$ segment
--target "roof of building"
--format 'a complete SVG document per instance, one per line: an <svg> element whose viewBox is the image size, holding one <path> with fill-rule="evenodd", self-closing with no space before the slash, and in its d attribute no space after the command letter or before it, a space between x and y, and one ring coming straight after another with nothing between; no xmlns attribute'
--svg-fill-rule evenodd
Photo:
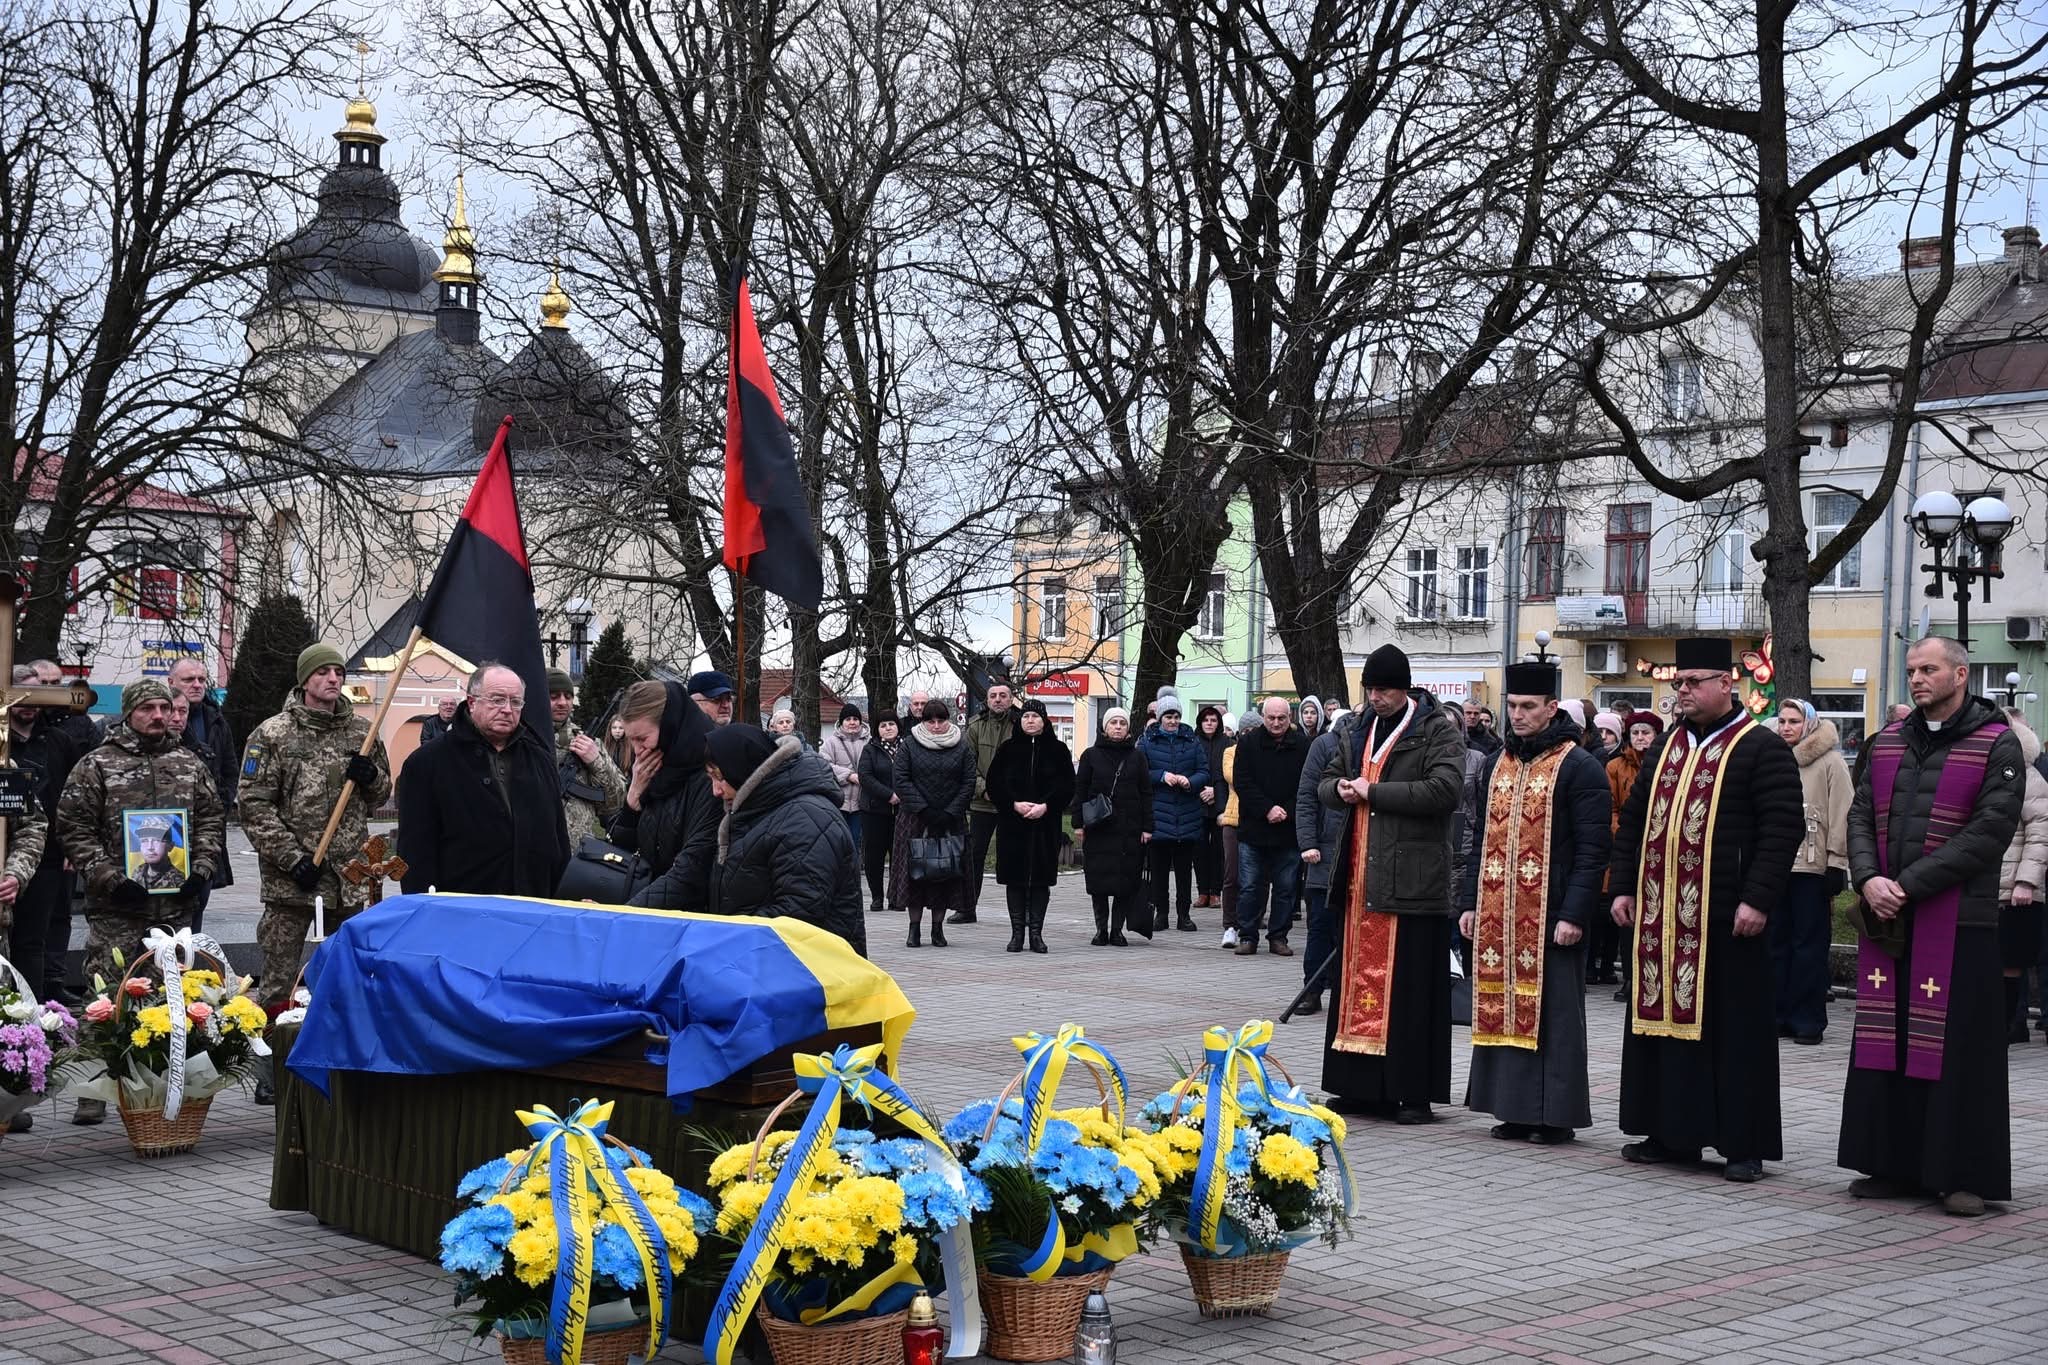
<svg viewBox="0 0 2048 1365"><path fill-rule="evenodd" d="M401 652L417 620L422 601L420 594L412 594L374 632L361 642L346 663L345 672L352 674L366 671L368 661L389 659Z"/></svg>
<svg viewBox="0 0 2048 1365"><path fill-rule="evenodd" d="M2036 393L2048 389L2048 283L2040 280L2038 267L2033 278L2009 278L2005 288L1943 339L1944 357L1935 363L1923 391L1924 400L1935 401L1992 394Z"/></svg>
<svg viewBox="0 0 2048 1365"><path fill-rule="evenodd" d="M381 163L382 135L375 131L373 107L360 96L348 105L345 126L335 135L340 145L338 161L322 178L314 218L273 251L267 288L271 299L332 302L414 313L431 313L437 296L432 276L439 259L432 247L403 227L399 189Z"/></svg>
<svg viewBox="0 0 2048 1365"><path fill-rule="evenodd" d="M122 507L133 510L244 521L250 515L245 510L208 500L145 481L126 490L119 500ZM47 503L55 500L59 483L50 470L63 459L57 452L44 449L31 476L26 502ZM96 505L104 505L114 500L114 489L102 484L88 500ZM17 451L17 471L21 470L28 453L24 448Z"/></svg>
<svg viewBox="0 0 2048 1365"><path fill-rule="evenodd" d="M321 402L302 423L302 435L308 445L325 457L360 470L425 474L455 474L478 467L478 453L473 440L473 419L477 398L502 364L486 345L455 342L431 327L401 336Z"/></svg>
<svg viewBox="0 0 2048 1365"><path fill-rule="evenodd" d="M792 668L763 668L760 672L759 694L765 711L771 710L775 701L793 695L795 674ZM836 719L836 711L846 703L822 678L818 685L821 712L829 711Z"/></svg>

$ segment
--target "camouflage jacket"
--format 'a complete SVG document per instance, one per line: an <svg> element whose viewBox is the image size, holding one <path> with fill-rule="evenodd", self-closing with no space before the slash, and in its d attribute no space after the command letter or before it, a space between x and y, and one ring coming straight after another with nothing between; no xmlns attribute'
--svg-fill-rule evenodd
<svg viewBox="0 0 2048 1365"><path fill-rule="evenodd" d="M11 817L6 820L6 855L4 869L0 869L0 875L13 876L23 888L37 872L46 842L48 827L39 804L32 802L29 813L21 817ZM0 934L11 929L13 903L0 903Z"/></svg>
<svg viewBox="0 0 2048 1365"><path fill-rule="evenodd" d="M79 760L67 780L59 800L55 824L64 852L84 880L88 910L110 911L109 892L128 872L122 816L127 810L183 808L187 814L183 836L188 871L202 877L210 876L224 857L225 806L202 757L168 734L148 741L120 721L109 726L102 744ZM188 912L191 906L183 897L165 897L175 909Z"/></svg>
<svg viewBox="0 0 2048 1365"><path fill-rule="evenodd" d="M563 780L563 801L571 850L587 835L606 839L606 824L623 806L628 784L626 778L600 745L592 762L585 765L571 750L570 745L581 732L572 720L557 726L555 733L555 755L558 772ZM570 793L573 785L602 794L595 800Z"/></svg>
<svg viewBox="0 0 2048 1365"><path fill-rule="evenodd" d="M344 782L349 759L358 753L369 726L345 700L328 712L313 710L296 690L286 698L283 710L255 728L245 748L238 793L243 830L257 854L264 903L310 907L316 894L337 910L360 908L367 900L367 891L338 876L338 869L353 860L368 838L368 817L392 792L389 762L381 740L373 745L369 756L379 775L369 789L357 788L345 809L315 891L302 890L289 874L302 858L313 854Z"/></svg>

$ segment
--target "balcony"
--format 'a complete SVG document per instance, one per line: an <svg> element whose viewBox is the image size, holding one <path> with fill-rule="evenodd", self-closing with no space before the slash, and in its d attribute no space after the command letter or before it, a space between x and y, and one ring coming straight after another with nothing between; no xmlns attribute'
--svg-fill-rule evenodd
<svg viewBox="0 0 2048 1365"><path fill-rule="evenodd" d="M1612 638L1702 636L1761 636L1769 627L1761 592L1752 586L1731 590L1688 588L1655 589L1638 593L1612 594L1573 590L1562 593L1555 599L1557 618L1555 630L1560 636Z"/></svg>

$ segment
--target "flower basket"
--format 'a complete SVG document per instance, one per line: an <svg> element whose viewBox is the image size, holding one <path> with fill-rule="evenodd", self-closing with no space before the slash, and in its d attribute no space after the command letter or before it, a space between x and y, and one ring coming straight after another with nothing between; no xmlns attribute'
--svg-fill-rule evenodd
<svg viewBox="0 0 2048 1365"><path fill-rule="evenodd" d="M165 1120L161 1106L150 1108L131 1108L124 1100L118 1104L118 1110L132 1148L138 1157L153 1158L189 1152L198 1145L210 1106L211 1097L186 1101L175 1119Z"/></svg>
<svg viewBox="0 0 2048 1365"><path fill-rule="evenodd" d="M755 1320L766 1339L774 1365L899 1365L903 1357L902 1335L908 1316L908 1309L877 1317L808 1326L776 1317L764 1307L756 1307Z"/></svg>
<svg viewBox="0 0 2048 1365"><path fill-rule="evenodd" d="M1018 1362L1042 1362L1066 1359L1073 1351L1075 1336L1088 1295L1107 1286L1114 1267L1105 1267L1090 1273L1060 1276L1040 1282L980 1270L977 1275L986 1328L984 1353L995 1359Z"/></svg>
<svg viewBox="0 0 2048 1365"><path fill-rule="evenodd" d="M601 1331L585 1330L579 1365L628 1365L629 1358L645 1347L646 1329L645 1324L636 1324ZM503 1359L510 1365L549 1365L543 1336L514 1338L498 1332L497 1337Z"/></svg>
<svg viewBox="0 0 2048 1365"><path fill-rule="evenodd" d="M59 1051L74 1043L78 1026L68 1010L56 1001L38 1001L25 975L4 957L0 955L0 1135L16 1115L36 1104L47 1092Z"/></svg>
<svg viewBox="0 0 2048 1365"><path fill-rule="evenodd" d="M1207 1318L1266 1315L1276 1303L1291 1253L1287 1250L1226 1257L1204 1256L1195 1248L1182 1244L1181 1251L1200 1314Z"/></svg>

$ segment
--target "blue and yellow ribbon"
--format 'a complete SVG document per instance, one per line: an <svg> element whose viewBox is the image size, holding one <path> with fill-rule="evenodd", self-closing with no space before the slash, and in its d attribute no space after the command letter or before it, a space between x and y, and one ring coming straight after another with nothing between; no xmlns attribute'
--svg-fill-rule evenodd
<svg viewBox="0 0 2048 1365"><path fill-rule="evenodd" d="M959 1166L937 1128L893 1079L877 1068L883 1044L854 1049L843 1045L833 1053L793 1058L799 1090L813 1101L713 1307L703 1344L703 1355L715 1365L730 1365L740 1336L786 1244L795 1193L812 1185L824 1154L830 1151L844 1101L851 1100L890 1119L926 1143L934 1167L955 1184L961 1181ZM968 1287L975 1284L971 1232L964 1218L941 1236L940 1247L953 1297L948 1357L973 1356L981 1350L981 1323L978 1298ZM837 1305L802 1312L801 1320L813 1324L862 1309L906 1276L894 1267Z"/></svg>
<svg viewBox="0 0 2048 1365"><path fill-rule="evenodd" d="M1109 1050L1087 1039L1080 1025L1065 1023L1052 1037L1035 1031L1012 1041L1024 1058L1021 1089L1023 1148L1027 1165L1043 1138L1045 1126L1069 1061L1079 1062L1096 1073L1115 1105L1115 1125L1120 1136L1126 1120L1127 1086L1121 1067ZM1077 1262L1090 1250L1116 1261L1115 1245L1095 1235L1088 1240L1100 1245L1069 1248L1056 1207L1048 1200L1048 1225L1039 1245L1023 1261L1024 1277L1037 1283L1051 1279L1066 1264ZM1133 1251L1136 1245L1134 1232L1129 1240Z"/></svg>
<svg viewBox="0 0 2048 1365"><path fill-rule="evenodd" d="M1252 1020L1234 1032L1218 1026L1207 1029L1204 1039L1205 1106L1202 1139L1190 1200L1194 1234L1203 1249L1219 1253L1222 1212L1228 1178L1224 1163L1233 1149L1243 1116L1239 1096L1240 1084L1251 1084L1266 1104L1279 1112L1320 1121L1332 1129L1331 1147L1341 1180L1346 1214L1352 1206L1352 1187L1348 1164L1335 1137L1339 1122L1331 1110L1302 1100L1299 1086L1275 1092L1264 1057L1273 1035L1272 1021Z"/></svg>
<svg viewBox="0 0 2048 1365"><path fill-rule="evenodd" d="M596 1221L593 1195L630 1214L623 1226L640 1260L649 1298L649 1333L646 1355L652 1357L669 1335L672 1306L672 1278L666 1241L637 1192L612 1169L604 1153L604 1132L614 1105L587 1100L565 1119L543 1104L516 1115L536 1141L522 1159L516 1177L522 1181L537 1164L547 1169L558 1238L558 1259L545 1346L552 1365L564 1365L581 1359L592 1281L592 1258Z"/></svg>

